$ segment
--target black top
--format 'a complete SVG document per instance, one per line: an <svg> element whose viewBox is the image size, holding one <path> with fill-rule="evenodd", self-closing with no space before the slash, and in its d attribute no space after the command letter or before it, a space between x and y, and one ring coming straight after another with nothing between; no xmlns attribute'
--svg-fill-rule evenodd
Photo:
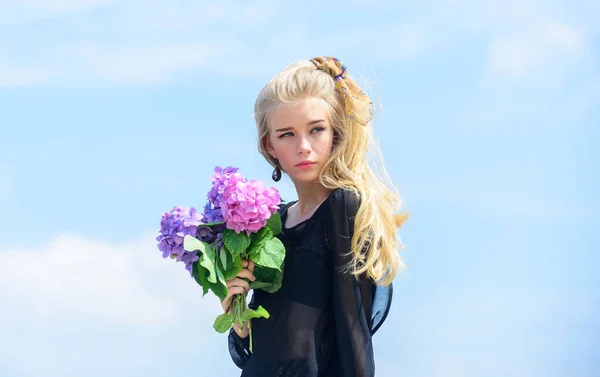
<svg viewBox="0 0 600 377"><path fill-rule="evenodd" d="M392 299L392 286L377 286L365 275L357 279L350 274L340 272L352 256L345 256L349 251L359 199L351 190L337 189L324 201L309 219L291 228L285 228L288 207L294 202L281 206L280 211L284 230L278 237L286 247L282 285L280 290L272 294L255 289L249 307L255 309L261 304L270 314L270 319L252 319L253 339L253 354L248 351L249 337L242 339L231 329L229 335L229 350L235 364L242 369L242 377L356 377L375 376L372 336L386 318Z"/></svg>

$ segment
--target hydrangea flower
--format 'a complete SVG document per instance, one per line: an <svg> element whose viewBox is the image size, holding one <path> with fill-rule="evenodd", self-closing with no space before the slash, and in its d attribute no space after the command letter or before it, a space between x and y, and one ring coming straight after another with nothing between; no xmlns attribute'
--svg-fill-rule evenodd
<svg viewBox="0 0 600 377"><path fill-rule="evenodd" d="M185 251L183 247L183 240L186 235L190 235L202 241L212 245L216 243L218 251L223 247L223 231L227 228L239 233L245 231L248 236L266 226L266 222L279 207L280 199L279 193L273 188L268 188L260 181L249 181L238 172L238 168L229 167L223 168L217 166L210 178L213 184L207 195L208 200L202 213L197 212L193 207L185 207L175 206L171 211L162 213L160 235L156 237L159 249L163 254L163 259L168 257L184 263L191 275L193 263L199 260L197 253ZM206 226L202 225L216 222L221 224Z"/></svg>
<svg viewBox="0 0 600 377"><path fill-rule="evenodd" d="M204 209L204 217L207 222L225 222L227 228L233 230L237 233L244 231L249 235L265 226L268 218L279 209L280 198L279 193L273 188L268 188L260 181L249 181L238 172L238 168L229 167L223 168L216 166L213 174L210 178L213 185L207 196L209 200Z"/></svg>
<svg viewBox="0 0 600 377"><path fill-rule="evenodd" d="M223 246L222 233L225 228L225 224L217 224L219 225L207 226L203 226L201 225L197 227L197 232L196 237L200 240L209 244L216 242L219 249Z"/></svg>
<svg viewBox="0 0 600 377"><path fill-rule="evenodd" d="M163 213L161 219L161 227L159 236L155 237L158 244L158 248L163 254L163 258L170 257L179 261L183 261L186 265L186 269L191 272L191 264L198 259L195 253L186 252L183 247L183 240L186 235L191 235L195 237L197 233L197 227L202 223L203 217L201 213L197 212L195 208L191 207L187 207L175 206L171 211Z"/></svg>
<svg viewBox="0 0 600 377"><path fill-rule="evenodd" d="M220 207L214 208L213 209L213 205L211 201L210 200L206 203L203 214L204 216L204 221L205 223L216 222L222 222L224 221Z"/></svg>
<svg viewBox="0 0 600 377"><path fill-rule="evenodd" d="M230 185L224 190L220 204L224 219L227 228L233 230L237 233L245 231L248 236L266 226L266 222L279 207L280 199L279 193L273 188L267 188L261 181L239 181L234 185Z"/></svg>
<svg viewBox="0 0 600 377"><path fill-rule="evenodd" d="M193 263L199 260L199 259L198 255L194 252L188 252L186 251L181 258L181 260L185 265L185 269L190 272L190 275L193 276L193 270L192 272L193 264Z"/></svg>
<svg viewBox="0 0 600 377"><path fill-rule="evenodd" d="M232 267L239 267L240 259L248 257L239 240L230 231L234 231L238 234L245 232L249 236L265 227L268 219L277 212L281 199L276 189L267 187L260 181L249 181L240 174L237 168L229 167L223 168L216 166L211 177L212 186L207 194L208 201L204 207L203 213L199 213L192 207L175 206L171 211L163 213L160 225L160 234L155 238L164 258L169 257L183 263L190 276L194 277L193 268L196 263L198 273L212 273L217 272L219 277L234 271ZM245 318L250 313L251 318L269 318L269 313L261 306L249 312L246 296L239 293L232 301L233 310L236 315L224 314L218 316L213 326L218 332L223 333L235 322L249 322ZM272 268L274 263L280 272L285 253L285 246L276 237L275 233L266 232L258 242L276 242L270 250L263 245L255 248L257 265ZM202 274L197 281L202 287L205 294L209 289L223 300L226 287L222 278L217 279L217 286L202 278ZM281 287L281 275L275 274L260 281L268 286L270 292L275 291ZM226 266L219 262L222 257L232 260L228 255L218 254L226 251L223 240L224 236L237 256L233 255L233 265L226 261ZM183 246L186 235L195 239L188 237L189 249L195 251L186 251ZM252 353L252 333L250 333L250 350ZM203 265L198 264L199 258L203 256ZM274 224L273 231L281 225ZM202 256L202 250L207 251L207 255ZM210 244L210 253L205 249ZM217 253L215 261L213 252Z"/></svg>
<svg viewBox="0 0 600 377"><path fill-rule="evenodd" d="M213 183L213 185L207 196L210 202L215 209L220 208L220 204L222 201L222 196L225 190L229 187L236 184L239 181L247 181L238 171L240 169L231 167L223 168L217 166L214 170L214 174L210 178Z"/></svg>

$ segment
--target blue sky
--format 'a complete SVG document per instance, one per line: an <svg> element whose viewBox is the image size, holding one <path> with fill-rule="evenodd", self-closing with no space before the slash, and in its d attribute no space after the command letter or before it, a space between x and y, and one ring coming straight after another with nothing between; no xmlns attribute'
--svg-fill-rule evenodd
<svg viewBox="0 0 600 377"><path fill-rule="evenodd" d="M389 172L412 216L400 233L407 247L402 253L409 269L396 279L393 310L375 340L378 376L439 377L513 376L588 377L599 375L599 321L597 214L600 106L600 5L591 1L471 1L449 0L414 2L307 1L295 6L267 1L251 3L226 1L218 5L195 1L31 0L17 5L0 2L0 208L0 319L0 377L237 375L239 371L230 360L225 337L212 331L212 320L220 312L216 297L202 294L180 265L161 258L154 241L161 213L176 205L202 206L214 165L238 165L246 176L270 182L271 169L257 152L252 110L256 95L269 78L293 60L326 54L341 58L379 104L374 126ZM295 199L292 184L284 179L276 185L286 200Z"/></svg>

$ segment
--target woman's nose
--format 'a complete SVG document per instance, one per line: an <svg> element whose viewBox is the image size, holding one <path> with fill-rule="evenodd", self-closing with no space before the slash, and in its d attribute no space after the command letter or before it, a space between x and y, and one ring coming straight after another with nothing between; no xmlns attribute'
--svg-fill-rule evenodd
<svg viewBox="0 0 600 377"><path fill-rule="evenodd" d="M301 154L305 154L310 153L311 147L309 142L306 138L302 137L300 140L298 148L298 153Z"/></svg>

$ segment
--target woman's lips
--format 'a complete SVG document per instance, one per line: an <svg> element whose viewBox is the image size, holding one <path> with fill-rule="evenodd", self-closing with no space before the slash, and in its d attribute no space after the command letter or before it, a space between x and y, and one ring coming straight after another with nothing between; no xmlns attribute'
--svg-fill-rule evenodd
<svg viewBox="0 0 600 377"><path fill-rule="evenodd" d="M301 169L308 169L315 165L315 162L307 161L297 164L296 166Z"/></svg>

